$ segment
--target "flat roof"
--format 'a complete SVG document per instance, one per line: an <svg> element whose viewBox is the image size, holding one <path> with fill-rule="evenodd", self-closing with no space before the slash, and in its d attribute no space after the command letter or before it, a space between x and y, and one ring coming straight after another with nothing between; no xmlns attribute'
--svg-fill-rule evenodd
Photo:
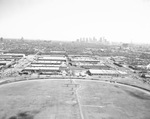
<svg viewBox="0 0 150 119"><path fill-rule="evenodd" d="M21 57L1 57L0 55L0 59L21 59Z"/></svg>
<svg viewBox="0 0 150 119"><path fill-rule="evenodd" d="M72 56L71 61L94 61L99 62L101 60L96 59L98 58L92 57L88 56L90 57L73 57Z"/></svg>
<svg viewBox="0 0 150 119"><path fill-rule="evenodd" d="M85 62L75 62L75 64L86 66L106 66L105 64L101 63L95 63L97 64L93 63L87 62L89 63ZM108 67L109 66L107 66L107 67Z"/></svg>
<svg viewBox="0 0 150 119"><path fill-rule="evenodd" d="M90 73L93 74L119 74L119 72L115 70L105 70L93 69L89 69Z"/></svg>
<svg viewBox="0 0 150 119"><path fill-rule="evenodd" d="M12 58L12 56L8 55L0 55L0 57L7 57Z"/></svg>
<svg viewBox="0 0 150 119"><path fill-rule="evenodd" d="M66 51L50 51L50 53L66 53Z"/></svg>
<svg viewBox="0 0 150 119"><path fill-rule="evenodd" d="M46 59L51 60L66 60L66 57L39 57L38 59L44 60L48 60Z"/></svg>
<svg viewBox="0 0 150 119"><path fill-rule="evenodd" d="M65 57L65 55L38 55L38 57Z"/></svg>
<svg viewBox="0 0 150 119"><path fill-rule="evenodd" d="M55 64L61 64L61 61L43 61L39 60L41 61L36 61L32 62L33 64L36 63L40 64L41 63L48 64L52 64L50 63Z"/></svg>
<svg viewBox="0 0 150 119"><path fill-rule="evenodd" d="M27 67L23 70L59 70L59 67Z"/></svg>
<svg viewBox="0 0 150 119"><path fill-rule="evenodd" d="M3 55L26 55L21 53L19 53L21 54L17 53L6 53Z"/></svg>
<svg viewBox="0 0 150 119"><path fill-rule="evenodd" d="M76 54L78 55L74 54L70 54L67 56L72 57L91 57L91 55L89 54ZM96 57L98 55L92 55L92 57Z"/></svg>
<svg viewBox="0 0 150 119"><path fill-rule="evenodd" d="M34 67L60 67L62 65L54 65L42 64L32 64L29 66Z"/></svg>
<svg viewBox="0 0 150 119"><path fill-rule="evenodd" d="M125 74L124 75L128 73L121 71L117 71L121 74Z"/></svg>
<svg viewBox="0 0 150 119"><path fill-rule="evenodd" d="M10 59L0 58L0 61L12 61L12 59L8 58Z"/></svg>
<svg viewBox="0 0 150 119"><path fill-rule="evenodd" d="M0 61L0 63L8 63L12 61L10 61Z"/></svg>
<svg viewBox="0 0 150 119"><path fill-rule="evenodd" d="M1 54L4 56L23 56L24 58L25 54L14 54L8 53L6 54Z"/></svg>
<svg viewBox="0 0 150 119"><path fill-rule="evenodd" d="M101 62L99 60L87 59L73 59L70 61L77 62L87 62L85 61L92 62Z"/></svg>

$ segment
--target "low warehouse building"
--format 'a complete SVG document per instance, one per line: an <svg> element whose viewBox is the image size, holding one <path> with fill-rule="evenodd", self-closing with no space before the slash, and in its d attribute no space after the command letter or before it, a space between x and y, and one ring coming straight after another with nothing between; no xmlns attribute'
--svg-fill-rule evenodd
<svg viewBox="0 0 150 119"><path fill-rule="evenodd" d="M34 64L39 64L52 65L61 65L63 63L60 61L35 61L31 63Z"/></svg>
<svg viewBox="0 0 150 119"><path fill-rule="evenodd" d="M102 70L108 70L112 67L107 66L103 64L104 65L100 64L102 65L87 65L81 66L82 68L89 69L102 69L100 70L104 69Z"/></svg>
<svg viewBox="0 0 150 119"><path fill-rule="evenodd" d="M55 65L49 64L51 65L47 64L31 64L30 67L60 67L62 65Z"/></svg>
<svg viewBox="0 0 150 119"><path fill-rule="evenodd" d="M85 63L97 63L101 61L97 59L98 58L88 56L86 57L81 57L83 56L78 57L74 56L76 57L69 57L72 62L76 62Z"/></svg>
<svg viewBox="0 0 150 119"><path fill-rule="evenodd" d="M118 76L120 73L118 71L112 70L105 70L93 69L89 69L87 72L88 74L92 76L95 75L105 75Z"/></svg>
<svg viewBox="0 0 150 119"><path fill-rule="evenodd" d="M11 61L0 61L0 65L7 65L11 63Z"/></svg>
<svg viewBox="0 0 150 119"><path fill-rule="evenodd" d="M60 72L60 71L59 67L25 67L27 68L23 69L23 71L34 72Z"/></svg>
<svg viewBox="0 0 150 119"><path fill-rule="evenodd" d="M62 61L66 62L67 58L65 57L39 57L38 60L41 61L41 60L44 61Z"/></svg>

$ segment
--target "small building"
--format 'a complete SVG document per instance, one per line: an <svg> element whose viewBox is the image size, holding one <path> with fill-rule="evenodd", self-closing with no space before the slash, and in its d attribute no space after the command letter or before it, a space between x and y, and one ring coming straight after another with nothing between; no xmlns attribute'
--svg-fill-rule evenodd
<svg viewBox="0 0 150 119"><path fill-rule="evenodd" d="M150 69L150 65L149 63L146 67L149 71Z"/></svg>
<svg viewBox="0 0 150 119"><path fill-rule="evenodd" d="M86 70L74 70L73 73L73 75L79 77L83 77L87 76Z"/></svg>

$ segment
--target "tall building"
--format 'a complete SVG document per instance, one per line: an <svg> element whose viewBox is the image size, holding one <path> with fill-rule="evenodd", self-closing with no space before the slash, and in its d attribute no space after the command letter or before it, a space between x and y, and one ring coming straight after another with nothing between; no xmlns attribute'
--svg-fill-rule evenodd
<svg viewBox="0 0 150 119"><path fill-rule="evenodd" d="M77 39L76 42L80 42L80 39Z"/></svg>
<svg viewBox="0 0 150 119"><path fill-rule="evenodd" d="M87 39L86 37L86 43L90 42L89 41L88 37Z"/></svg>
<svg viewBox="0 0 150 119"><path fill-rule="evenodd" d="M99 42L102 43L102 37L100 37Z"/></svg>

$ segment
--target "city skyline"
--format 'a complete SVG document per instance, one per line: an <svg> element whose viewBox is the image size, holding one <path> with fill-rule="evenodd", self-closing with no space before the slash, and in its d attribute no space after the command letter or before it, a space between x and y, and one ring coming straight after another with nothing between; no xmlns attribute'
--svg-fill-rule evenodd
<svg viewBox="0 0 150 119"><path fill-rule="evenodd" d="M79 38L84 36L89 37L93 36L97 37L106 36L107 40L112 42L145 43L150 43L150 37L149 33L150 29L150 0L112 0L114 1L108 0L93 0L95 1L89 0L82 0L72 1L66 0L62 1L58 0L25 0L27 1L19 0L0 0L0 18L1 16L0 25L0 37L7 38L19 38L23 37L27 39L59 40L74 41Z"/></svg>

